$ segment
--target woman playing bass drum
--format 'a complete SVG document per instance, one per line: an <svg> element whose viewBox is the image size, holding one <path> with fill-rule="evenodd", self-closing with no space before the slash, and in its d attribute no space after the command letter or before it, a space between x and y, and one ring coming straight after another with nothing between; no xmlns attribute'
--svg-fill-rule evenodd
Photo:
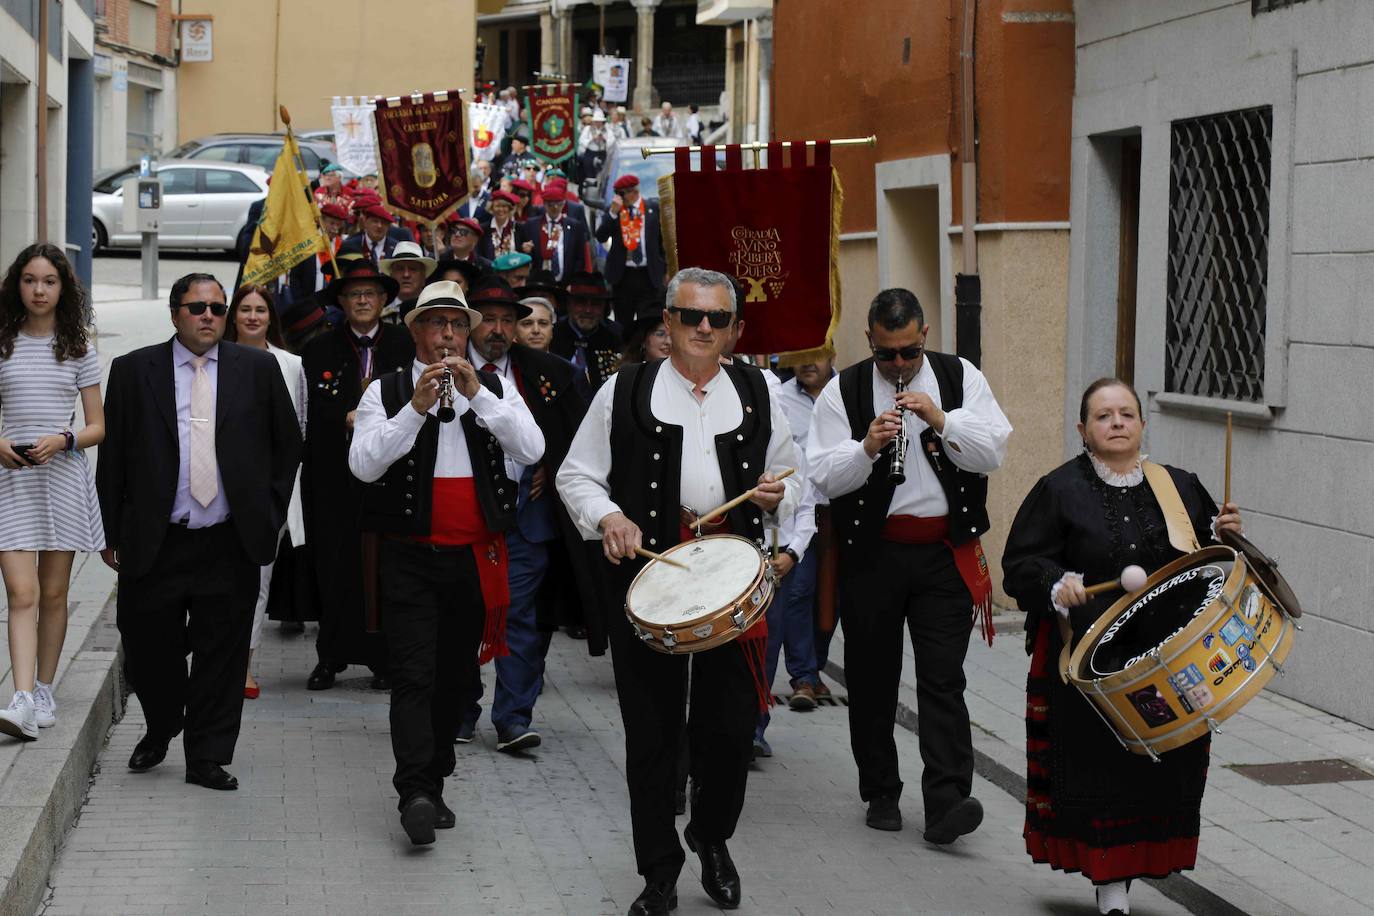
<svg viewBox="0 0 1374 916"><path fill-rule="evenodd" d="M1088 387L1081 400L1079 429L1085 452L1045 475L1027 495L1012 525L1003 559L1004 587L1026 614L1027 650L1032 657L1027 686L1027 806L1024 836L1030 857L1060 870L1082 872L1095 886L1100 913L1129 913L1127 892L1132 878L1163 876L1194 867L1210 743L1208 735L1163 755L1159 763L1127 751L1082 693L1062 681L1056 667L1067 629L1075 642L1122 593L1085 594L1085 584L1115 580L1127 565L1140 565L1148 574L1185 554L1171 545L1164 513L1145 477L1140 450L1144 424L1139 397L1129 385L1117 379L1100 379ZM1238 509L1229 503L1219 510L1194 473L1167 466L1200 545L1213 544L1220 529L1242 530Z"/></svg>

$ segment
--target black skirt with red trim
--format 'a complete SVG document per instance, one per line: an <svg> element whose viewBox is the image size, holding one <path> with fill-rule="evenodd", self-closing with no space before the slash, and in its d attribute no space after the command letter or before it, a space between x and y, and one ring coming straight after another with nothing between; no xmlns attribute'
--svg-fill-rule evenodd
<svg viewBox="0 0 1374 916"><path fill-rule="evenodd" d="M1067 872L1081 872L1096 884L1146 877L1160 878L1195 866L1200 826L1200 810L1209 761L1210 735L1161 755L1158 763L1125 750L1085 697L1071 686L1063 684L1055 669L1062 644L1052 620L1042 619L1036 636L1027 686L1027 802L1024 835L1028 854L1036 861Z"/></svg>

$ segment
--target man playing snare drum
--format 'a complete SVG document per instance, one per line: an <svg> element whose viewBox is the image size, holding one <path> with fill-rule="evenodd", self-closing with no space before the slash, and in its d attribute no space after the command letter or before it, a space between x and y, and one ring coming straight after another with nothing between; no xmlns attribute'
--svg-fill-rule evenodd
<svg viewBox="0 0 1374 916"><path fill-rule="evenodd" d="M758 493L702 533L728 533L761 540L766 525L793 512L801 486L796 474L780 481L775 477L798 462L782 406L771 400L761 371L740 363L721 365L720 358L730 333L737 299L730 278L713 271L690 267L679 272L667 288L664 320L672 338L671 357L623 368L599 390L558 474L557 491L586 539L602 539L615 606L621 606L633 577L646 565L635 549L661 552L691 537L694 519L755 486ZM769 691L761 672L767 632L761 621L737 640L694 654L688 736L695 795L685 838L701 858L703 887L722 908L735 908L741 900L740 879L726 848L742 808L755 722ZM666 913L676 906L676 880L685 858L674 824L675 771L684 714L687 657L659 653L644 643L624 616L616 614L607 627L626 738L627 775L637 867L647 884L630 909L632 916Z"/></svg>

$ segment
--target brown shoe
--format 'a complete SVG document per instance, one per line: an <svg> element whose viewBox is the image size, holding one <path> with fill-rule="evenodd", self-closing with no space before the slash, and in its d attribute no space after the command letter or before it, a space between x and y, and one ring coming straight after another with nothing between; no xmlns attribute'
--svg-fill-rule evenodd
<svg viewBox="0 0 1374 916"><path fill-rule="evenodd" d="M789 701L789 707L795 711L806 711L813 710L817 707L816 697L813 687L809 683L803 682L794 687L794 692Z"/></svg>
<svg viewBox="0 0 1374 916"><path fill-rule="evenodd" d="M827 697L831 697L831 690L824 682L818 678L818 682L815 686L813 691L815 696L819 698Z"/></svg>

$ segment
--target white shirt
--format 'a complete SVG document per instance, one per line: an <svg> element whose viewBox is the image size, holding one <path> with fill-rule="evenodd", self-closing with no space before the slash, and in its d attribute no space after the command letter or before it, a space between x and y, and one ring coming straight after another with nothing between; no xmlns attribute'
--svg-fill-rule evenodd
<svg viewBox="0 0 1374 916"><path fill-rule="evenodd" d="M699 402L693 393L693 385L666 360L655 378L649 406L655 419L683 428L680 491L680 503L699 512L707 512L740 494L725 492L715 445L715 436L737 429L744 417L738 393L726 372L720 370L704 387L705 397ZM608 515L622 510L610 497L609 477L613 461L609 447L617 372L598 391L558 473L556 490L585 539L600 540L599 522ZM798 464L786 418L776 400L770 397L771 436L766 451L765 468L757 469L760 476L766 471L776 474ZM797 473L783 481L785 492L775 517L790 517L796 506L802 485L800 467Z"/></svg>
<svg viewBox="0 0 1374 916"><path fill-rule="evenodd" d="M832 499L854 491L865 484L877 459L868 457L861 440L853 439L837 376L826 385L814 407L807 451L808 475L820 492ZM999 468L1005 457L1006 443L1012 429L980 371L963 359L963 407L947 412L942 437L947 458L964 471L986 474ZM948 514L948 502L930 461L922 453L919 438L929 425L908 410L903 415L909 445L906 461L906 481L895 489L887 514L934 518ZM941 406L938 383L927 357L906 390L926 392L937 406ZM880 413L895 403L895 385L883 378L874 365L872 372L874 410Z"/></svg>
<svg viewBox="0 0 1374 916"><path fill-rule="evenodd" d="M805 483L796 512L779 526L779 545L791 548L797 555L798 563L803 558L816 531L816 506L828 505L828 501L815 487L809 478ZM811 397L795 378L787 381L778 380L772 389L787 417L795 446L802 461L806 462L806 451L814 402ZM767 376L778 379L774 373L768 371Z"/></svg>
<svg viewBox="0 0 1374 916"><path fill-rule="evenodd" d="M545 445L544 438L515 385L502 383L502 395L499 399L482 385L470 401L455 386L453 406L458 418L439 427L439 440L434 478L461 478L474 476L460 418L470 407L476 415L477 424L495 436L505 455L507 474L517 481L521 465L534 464L542 458ZM349 467L356 478L369 483L380 479L391 465L410 451L426 419L409 404L403 406L394 417L387 418L377 380L370 384L363 395L356 412L353 437L349 452ZM412 381L417 382L425 367L417 358L412 367ZM434 414L438 408L437 401L427 413Z"/></svg>

